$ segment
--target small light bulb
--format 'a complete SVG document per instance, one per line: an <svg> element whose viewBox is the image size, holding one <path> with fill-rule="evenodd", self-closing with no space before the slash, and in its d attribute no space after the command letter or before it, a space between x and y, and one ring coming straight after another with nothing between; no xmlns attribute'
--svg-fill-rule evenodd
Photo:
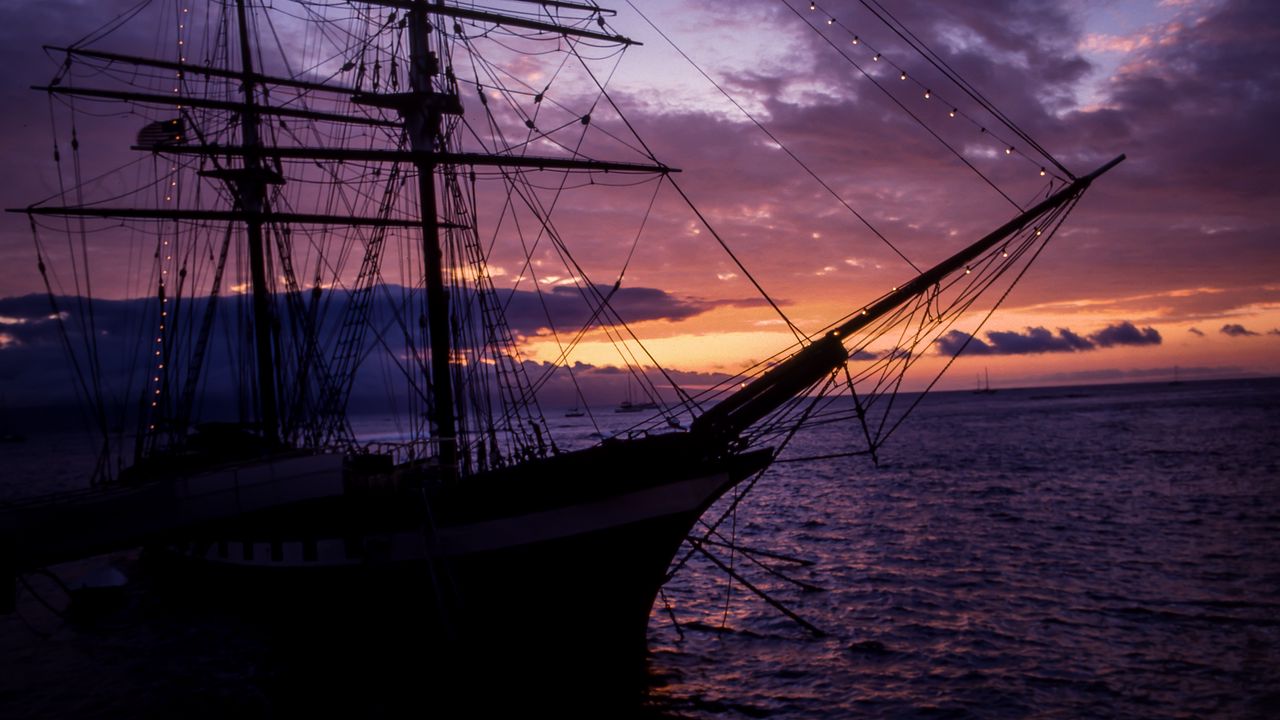
<svg viewBox="0 0 1280 720"><path fill-rule="evenodd" d="M874 61L878 62L882 56L878 53L876 53L873 57L873 61Z"/></svg>
<svg viewBox="0 0 1280 720"><path fill-rule="evenodd" d="M966 267L966 274L970 274L971 273L971 269L970 267Z"/></svg>
<svg viewBox="0 0 1280 720"><path fill-rule="evenodd" d="M1042 167L1039 173L1042 177L1046 175L1046 168Z"/></svg>
<svg viewBox="0 0 1280 720"><path fill-rule="evenodd" d="M858 36L854 36L852 40L852 44L855 45L859 44L859 40Z"/></svg>
<svg viewBox="0 0 1280 720"><path fill-rule="evenodd" d="M931 91L927 89L926 89L924 93L924 98L928 100L931 96Z"/></svg>
<svg viewBox="0 0 1280 720"><path fill-rule="evenodd" d="M1035 231L1035 235L1038 236L1039 236L1042 234L1042 230L1038 228Z"/></svg>
<svg viewBox="0 0 1280 720"><path fill-rule="evenodd" d="M1006 147L1005 151L1006 155L1011 155L1014 149L1012 146L1008 146L1010 147Z"/></svg>
<svg viewBox="0 0 1280 720"><path fill-rule="evenodd" d="M812 12L812 10L816 10L816 2L811 2L809 8Z"/></svg>
<svg viewBox="0 0 1280 720"><path fill-rule="evenodd" d="M953 108L953 109L949 111L949 117L953 118L956 117L957 113L957 109Z"/></svg>
<svg viewBox="0 0 1280 720"><path fill-rule="evenodd" d="M907 73L903 70L900 75L900 79L902 80L906 80L907 78Z"/></svg>
<svg viewBox="0 0 1280 720"><path fill-rule="evenodd" d="M827 23L829 26L834 24L835 23L835 19L833 18L829 18L827 22Z"/></svg>

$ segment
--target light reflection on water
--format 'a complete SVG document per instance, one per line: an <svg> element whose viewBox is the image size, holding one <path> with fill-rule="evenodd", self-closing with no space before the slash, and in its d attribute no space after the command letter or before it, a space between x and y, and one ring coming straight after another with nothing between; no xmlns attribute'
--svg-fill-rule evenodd
<svg viewBox="0 0 1280 720"><path fill-rule="evenodd" d="M775 466L721 531L748 547L813 560L811 568L762 558L769 565L824 591L807 591L768 574L735 552L709 548L760 588L830 634L813 637L697 555L664 590L684 634L679 636L660 600L650 620L650 707L680 717L1259 717L1280 716L1280 412L1280 381L1238 381L933 396L883 450L879 469L862 458ZM269 634L218 612L193 615L153 609L121 628L77 631L28 606L28 619L53 637L42 641L12 616L0 618L0 715L67 716L90 706L106 717L139 698L181 704L173 684L189 697L223 697L222 709L262 710L283 685L315 693L302 671L271 653ZM34 480L49 489L73 486L77 475L66 467L66 442L33 437L23 447L5 446L0 456L13 471L0 484L0 498L19 494ZM790 451L799 456L840 450L860 429L829 425L799 437ZM561 446L595 442L589 421L552 417ZM374 418L359 426L369 435L393 434L393 421ZM611 432L634 420L603 413L597 419ZM388 679L369 670L357 679L376 686ZM380 716L379 705L357 705L365 716Z"/></svg>

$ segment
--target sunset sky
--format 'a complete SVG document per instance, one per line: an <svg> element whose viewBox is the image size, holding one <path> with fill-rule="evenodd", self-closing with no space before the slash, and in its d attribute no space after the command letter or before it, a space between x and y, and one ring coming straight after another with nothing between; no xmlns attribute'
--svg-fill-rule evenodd
<svg viewBox="0 0 1280 720"><path fill-rule="evenodd" d="M1280 374L1280 45L1280 6L1268 0L990 1L964 3L882 0L884 5L1072 171L1080 175L1124 152L1129 159L1097 183L943 385L966 389L985 367L997 387L1170 379L1175 365L1184 379ZM855 2L828 0L811 12L807 2L637 0L636 5L717 82L916 264L926 267L1007 220L1014 208L905 116L822 38L848 49L851 28L861 41L851 55L1020 204L1045 189L1037 167L962 123L945 124L945 103L960 105L960 94ZM914 273L680 57L624 0L616 0L610 28L645 43L627 51L608 88L659 160L682 169L677 181L792 320L809 333L909 278ZM637 331L664 365L684 371L734 372L793 341L731 261L671 192L662 193L626 276ZM133 2L7 1L0 5L0 59L8 69L1 91L5 168L0 184L5 207L21 207L55 193L47 100L27 86L45 83L57 69L39 45L71 42ZM16 374L37 336L18 331L37 318L20 297L42 292L25 216L0 217L0 366ZM624 217L604 202L585 209L578 252L599 283L612 284L636 234L634 207ZM554 360L555 349L533 322L520 330L532 360ZM131 293L109 270L94 278L98 295L122 300ZM615 361L589 340L574 359L600 367ZM515 284L517 268L495 257L499 287ZM886 62L872 63L867 44L882 51ZM927 102L916 81L936 92ZM912 83L898 83L898 70L909 72Z"/></svg>

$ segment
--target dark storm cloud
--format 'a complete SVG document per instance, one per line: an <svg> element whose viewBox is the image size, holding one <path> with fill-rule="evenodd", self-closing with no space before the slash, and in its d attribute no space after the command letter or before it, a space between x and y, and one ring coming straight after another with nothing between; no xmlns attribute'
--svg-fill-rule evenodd
<svg viewBox="0 0 1280 720"><path fill-rule="evenodd" d="M1249 330L1240 324L1225 324L1220 329L1220 333L1233 337L1259 336L1259 333Z"/></svg>
<svg viewBox="0 0 1280 720"><path fill-rule="evenodd" d="M78 371L87 377L91 367L88 337L96 336L96 355L104 385L118 401L136 396L149 365L150 344L139 340L138 333L155 324L158 315L156 299L104 300L85 301L74 297L57 296L52 304L47 296L35 294L0 299L0 377L6 378L6 401L16 406L71 400L83 385L76 379ZM499 292L511 330L520 335L534 335L548 331L548 315L559 330L572 332L592 319L592 305L575 289L562 286L541 294L531 291ZM725 304L744 304L752 301L711 301L678 297L649 287L619 288L609 300L619 317L629 323L657 320L681 321ZM388 329L383 340L399 353L404 350L401 326L416 327L421 293L410 293L398 286L382 286L374 295L370 325ZM235 342L221 330L212 334L213 349L206 354L211 381L218 392L228 392L233 374L225 359L237 350L220 343ZM324 294L321 315L322 336L332 334L349 306L350 294L342 290ZM173 325L184 332L199 327L208 302L200 298L173 309ZM233 295L218 301L218 327L236 328L236 317L246 311L247 295ZM454 297L460 311L480 313L473 295ZM357 382L357 389L381 390L379 382ZM74 366L67 353L67 344L74 350L79 367ZM614 322L612 317L592 320L593 326ZM609 295L609 287L596 288L601 295Z"/></svg>
<svg viewBox="0 0 1280 720"><path fill-rule="evenodd" d="M1130 322L1126 321L1115 325L1110 326L1090 336L1096 345L1104 348L1119 345L1159 345L1162 339L1158 331L1151 327L1140 329Z"/></svg>
<svg viewBox="0 0 1280 720"><path fill-rule="evenodd" d="M1078 352L1124 345L1159 345L1162 339L1158 331L1150 327L1141 329L1127 321L1104 328L1086 338L1066 328L1059 328L1055 333L1043 327L1028 328L1023 334L1015 331L988 331L986 341L957 330L951 331L934 342L938 351L942 355L952 355L962 351L971 355L1024 355L1050 353Z"/></svg>

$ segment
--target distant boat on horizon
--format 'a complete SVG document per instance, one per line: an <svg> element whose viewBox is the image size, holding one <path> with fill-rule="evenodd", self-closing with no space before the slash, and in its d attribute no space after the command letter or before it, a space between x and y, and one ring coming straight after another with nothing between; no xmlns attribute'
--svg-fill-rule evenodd
<svg viewBox="0 0 1280 720"><path fill-rule="evenodd" d="M985 385L983 382L983 376L978 376L975 389L972 393L976 394L993 394L998 391L990 387L989 370L984 367Z"/></svg>
<svg viewBox="0 0 1280 720"><path fill-rule="evenodd" d="M629 400L623 400L614 410L615 413L633 413L645 411L658 410L658 405L653 402L633 402Z"/></svg>
<svg viewBox="0 0 1280 720"><path fill-rule="evenodd" d="M634 413L646 411L655 411L659 409L657 403L649 400L639 401L633 401L631 379L628 375L627 382L626 398L620 402L613 412L618 413Z"/></svg>

